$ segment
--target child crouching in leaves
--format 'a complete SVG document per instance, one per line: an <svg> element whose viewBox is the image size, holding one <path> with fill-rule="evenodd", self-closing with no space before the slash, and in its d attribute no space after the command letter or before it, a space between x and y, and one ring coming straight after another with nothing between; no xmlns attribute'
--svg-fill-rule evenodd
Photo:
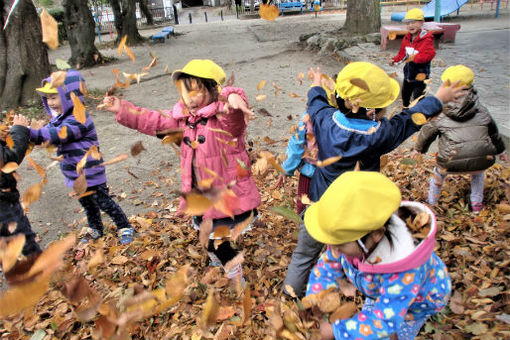
<svg viewBox="0 0 510 340"><path fill-rule="evenodd" d="M32 231L30 223L20 203L20 195L17 186L17 181L13 172L5 173L0 171L0 237L7 237L12 235L21 234L25 234L25 242L22 251L23 256L37 255L41 253L41 249L35 239L37 235ZM29 136L28 121L23 115L16 115L13 119L13 124L10 129L10 133L13 143L12 147L7 145L6 139L9 134L8 125L0 124L0 169L10 162L20 164L25 156L26 151L29 143Z"/></svg>
<svg viewBox="0 0 510 340"><path fill-rule="evenodd" d="M434 251L434 239L437 227L434 213L422 203L401 201L400 189L391 181L379 172L345 172L331 184L319 201L310 206L305 213L304 221L307 230L314 239L328 246L311 272L307 288L307 295L314 294L331 287L338 287L338 281L346 277L367 298L361 311L348 319L338 320L333 323L322 322L320 326L321 339L387 339L396 335L401 340L413 340L428 318L443 309L447 304L451 290L451 282L445 265ZM428 231L426 225L420 229L423 239L419 241L413 237L408 221L418 214L425 219L430 226Z"/></svg>
<svg viewBox="0 0 510 340"><path fill-rule="evenodd" d="M193 216L193 224L195 228L208 226L213 231L218 227L225 226L232 228L252 216L257 216L256 208L260 205L261 198L250 170L250 160L245 147L245 132L248 119L254 113L249 109L244 89L227 86L222 90L221 86L225 81L225 74L222 68L210 60L195 59L187 63L184 68L173 72L172 79L182 97L171 110L163 110L163 115L159 111L137 107L128 101L109 96L105 97L104 101L109 111L116 113L115 119L122 125L153 136L164 130L182 130L183 136L180 146L181 156L181 190L183 194L206 189L221 191L229 187L237 197L232 208L233 218L224 212L211 207L203 216ZM239 283L243 281L242 268L242 254L232 247L230 241L216 241L212 232L206 246L211 263L221 264L234 287L239 288ZM241 162L248 168L245 176L238 176L236 169ZM186 208L186 202L181 196L179 212L183 213ZM204 180L211 180L209 189L203 187Z"/></svg>
<svg viewBox="0 0 510 340"><path fill-rule="evenodd" d="M77 71L68 69L62 86L51 87L51 77L42 80L42 87L35 90L40 94L44 107L51 118L48 125L41 121L35 123L30 130L30 140L36 144L47 142L57 147L57 155L63 155L63 160L60 164L61 170L65 178L65 184L72 188L79 175L77 171L77 165L91 147L96 146L99 150L99 143L94 124L89 114L85 113L85 123L79 122L73 114L74 106L71 95L72 92L83 103L83 96L80 89L80 82L84 82L82 75ZM93 194L77 199L85 211L89 227L86 232L80 240L80 244L84 245L103 236L103 224L101 218L101 210L106 212L110 216L117 227L118 238L121 244L130 244L133 240L134 230L120 206L110 197L106 181L105 167L100 165L104 160L88 156L87 161L83 169L86 178L87 188Z"/></svg>

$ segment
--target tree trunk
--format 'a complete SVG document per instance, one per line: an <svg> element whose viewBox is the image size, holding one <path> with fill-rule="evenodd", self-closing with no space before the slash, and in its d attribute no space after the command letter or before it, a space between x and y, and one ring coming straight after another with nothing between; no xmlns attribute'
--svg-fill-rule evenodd
<svg viewBox="0 0 510 340"><path fill-rule="evenodd" d="M127 39L126 43L129 45L133 45L144 41L144 39L139 33L136 24L136 0L109 0L114 14L115 20L115 25L117 32L117 36L116 43L119 43L122 38L127 34Z"/></svg>
<svg viewBox="0 0 510 340"><path fill-rule="evenodd" d="M95 23L86 1L80 0L63 0L64 12L64 20L67 30L67 35L71 50L71 55L69 63L78 69L84 67L92 66L96 64L100 64L106 62L95 46Z"/></svg>
<svg viewBox="0 0 510 340"><path fill-rule="evenodd" d="M22 105L28 105L40 99L34 89L40 86L41 80L50 74L50 66L46 46L42 41L42 35L41 24L35 8L31 0L21 0L11 15L9 22L5 30L0 27L0 109L15 108ZM10 7L14 0L0 0L0 22L3 28Z"/></svg>
<svg viewBox="0 0 510 340"><path fill-rule="evenodd" d="M147 25L154 25L153 18L152 14L147 5L147 0L138 0L139 6L141 11L146 18L147 20Z"/></svg>
<svg viewBox="0 0 510 340"><path fill-rule="evenodd" d="M380 13L379 0L357 0L353 1L347 1L347 7L346 22L343 29L350 33L362 35L374 32L379 32L381 24Z"/></svg>

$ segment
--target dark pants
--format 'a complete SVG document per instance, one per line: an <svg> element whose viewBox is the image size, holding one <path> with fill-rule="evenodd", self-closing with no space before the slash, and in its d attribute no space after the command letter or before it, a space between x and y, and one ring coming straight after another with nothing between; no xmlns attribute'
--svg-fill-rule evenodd
<svg viewBox="0 0 510 340"><path fill-rule="evenodd" d="M302 213L306 207L306 205L302 203L302 195L307 195L308 197L310 184L311 182L311 178L306 176L302 174L299 174L297 193L296 210L298 215Z"/></svg>
<svg viewBox="0 0 510 340"><path fill-rule="evenodd" d="M208 252L211 252L215 254L221 262L222 265L224 265L235 257L238 253L237 249L232 248L230 241L225 241L219 245L217 249L214 248L214 239L210 239L208 245ZM219 226L227 226L231 228L242 222L248 218L252 212L252 211L248 211L238 215L235 215L233 219L229 217L217 219L213 219L213 230ZM202 222L202 216L193 216L193 223L195 227L199 227ZM254 217L258 215L257 209L253 209L253 214Z"/></svg>
<svg viewBox="0 0 510 340"><path fill-rule="evenodd" d="M41 248L35 240L36 234L32 231L30 223L28 219L24 213L19 201L13 203L9 202L0 201L0 236L6 237L22 233L25 235L25 243L21 253L26 256L41 252ZM9 224L13 224L13 222L17 224L13 232L9 232Z"/></svg>
<svg viewBox="0 0 510 340"><path fill-rule="evenodd" d="M416 81L410 82L406 80L403 81L402 92L402 99L404 108L409 106L411 101L417 98L422 95L426 87L426 84L422 81Z"/></svg>
<svg viewBox="0 0 510 340"><path fill-rule="evenodd" d="M111 218L117 227L117 229L127 228L131 228L131 225L123 211L117 203L113 201L109 194L109 190L105 183L100 185L87 188L87 191L94 191L93 194L80 198L79 201L85 210L88 223L90 227L97 230L102 234L103 232L103 225L101 217L101 210L107 213Z"/></svg>
<svg viewBox="0 0 510 340"><path fill-rule="evenodd" d="M284 286L288 285L291 286L298 297L302 297L305 293L306 287L312 267L316 264L324 245L309 235L304 224L300 224L299 229L298 241L295 249L292 254L291 261L288 267L286 277L283 286L284 292L288 293Z"/></svg>

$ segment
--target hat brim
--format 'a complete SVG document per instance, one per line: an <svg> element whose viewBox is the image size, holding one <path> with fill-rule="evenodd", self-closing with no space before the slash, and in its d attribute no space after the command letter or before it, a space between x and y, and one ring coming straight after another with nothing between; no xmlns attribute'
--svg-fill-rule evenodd
<svg viewBox="0 0 510 340"><path fill-rule="evenodd" d="M385 102L378 105L374 108L384 108L392 104L398 97L400 93L400 87L399 83L395 80L396 79L390 78L391 94L391 99L390 99Z"/></svg>
<svg viewBox="0 0 510 340"><path fill-rule="evenodd" d="M319 212L319 206L316 202L307 208L304 217L304 223L306 228L308 232L315 240L324 244L340 244L343 242L335 242L329 234L325 233L322 229L320 225Z"/></svg>
<svg viewBox="0 0 510 340"><path fill-rule="evenodd" d="M58 92L57 88L42 87L40 88L36 88L35 91L41 94L58 94Z"/></svg>
<svg viewBox="0 0 510 340"><path fill-rule="evenodd" d="M182 70L176 70L172 73L171 77L173 82L176 82L178 78L179 78L181 74L183 74Z"/></svg>

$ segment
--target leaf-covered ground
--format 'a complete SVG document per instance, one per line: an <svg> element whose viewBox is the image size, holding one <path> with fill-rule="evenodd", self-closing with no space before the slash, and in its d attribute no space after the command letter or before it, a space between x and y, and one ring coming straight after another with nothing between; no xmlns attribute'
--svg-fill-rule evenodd
<svg viewBox="0 0 510 340"><path fill-rule="evenodd" d="M255 227L237 241L237 247L245 251L243 267L247 285L238 295L218 268L209 267L206 253L198 243L198 235L187 218L176 218L177 200L164 201L165 193L171 185L162 170L146 183L154 189L154 196L163 199L162 205L148 206L146 215L130 217L138 233L136 241L127 247L119 245L111 224L110 231L103 239L88 246L84 253L68 252L63 268L51 281L49 290L35 307L0 320L0 339L75 339L102 338L123 339L131 335L132 339L273 339L277 327L281 338L292 339L312 339L319 314L301 310L303 304L281 297L282 282L297 238L297 224L270 210L274 206L293 209L296 189L296 178L287 182L283 189L274 189L277 173L274 169L255 177L262 196L261 217ZM453 283L453 296L449 307L429 321L420 334L419 339L508 339L510 335L510 311L509 280L510 248L507 241L510 231L510 169L495 165L486 172L485 209L478 217L469 212L469 179L465 176L452 176L447 179L439 205L434 207L439 223L436 250L449 268ZM397 182L405 199L424 201L428 188L428 180L433 164L431 159L405 150L382 157L383 172ZM342 304L352 300L360 307L362 300L359 294L354 298L342 298ZM26 291L27 297L34 292Z"/></svg>

